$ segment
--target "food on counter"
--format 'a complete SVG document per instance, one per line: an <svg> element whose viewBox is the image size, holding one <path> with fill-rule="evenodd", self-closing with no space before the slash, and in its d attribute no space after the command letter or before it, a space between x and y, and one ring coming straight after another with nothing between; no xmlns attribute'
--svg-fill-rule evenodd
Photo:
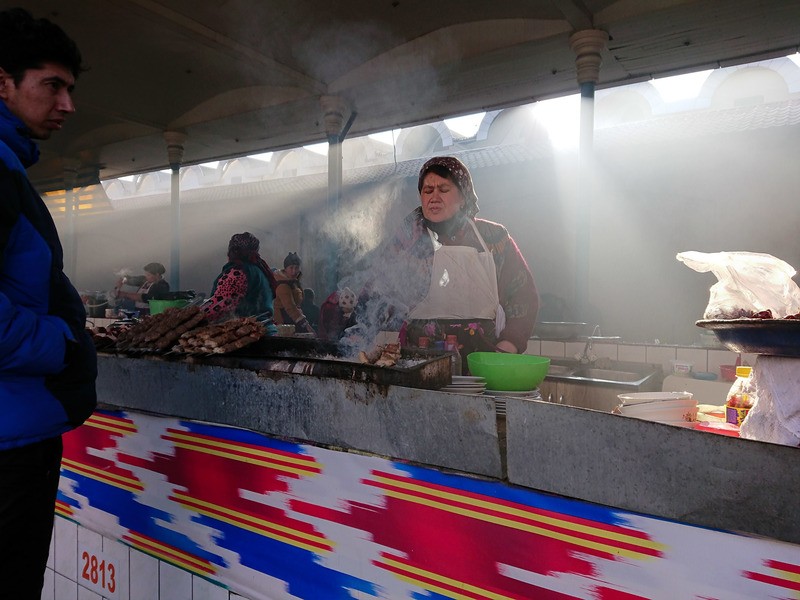
<svg viewBox="0 0 800 600"><path fill-rule="evenodd" d="M158 314L145 316L140 321L118 335L116 346L117 350L136 351L152 351L165 350L171 347L182 334L204 323L206 316L198 306L193 305L185 308L169 308Z"/></svg>
<svg viewBox="0 0 800 600"><path fill-rule="evenodd" d="M120 330L115 328L108 328L100 326L102 327L92 327L89 331L94 343L96 349L101 350L115 348Z"/></svg>
<svg viewBox="0 0 800 600"><path fill-rule="evenodd" d="M191 354L218 354L225 353L240 349L261 339L266 333L264 326L253 317L242 317L224 322L196 328L182 333L178 340L178 344L171 349L176 352Z"/></svg>
<svg viewBox="0 0 800 600"><path fill-rule="evenodd" d="M401 349L399 343L392 343L377 346L367 352L363 351L359 352L358 357L360 363L367 364L372 364L383 367L395 366L401 357Z"/></svg>

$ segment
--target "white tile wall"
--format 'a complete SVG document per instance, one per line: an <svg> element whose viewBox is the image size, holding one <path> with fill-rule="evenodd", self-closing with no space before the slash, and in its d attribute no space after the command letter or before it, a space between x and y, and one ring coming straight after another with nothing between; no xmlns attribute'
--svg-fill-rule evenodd
<svg viewBox="0 0 800 600"><path fill-rule="evenodd" d="M117 590L115 594L114 600L130 600L130 560L129 560L131 549L118 541L103 537L102 546L104 556L113 561L116 567L116 574Z"/></svg>
<svg viewBox="0 0 800 600"><path fill-rule="evenodd" d="M552 357L565 357L565 342L556 341L542 340L541 343L541 355Z"/></svg>
<svg viewBox="0 0 800 600"><path fill-rule="evenodd" d="M708 371L720 375L719 366L723 364L731 365L735 364L738 354L727 350L708 350Z"/></svg>
<svg viewBox="0 0 800 600"><path fill-rule="evenodd" d="M76 582L58 573L55 573L55 583L54 587L55 591L55 600L78 600L78 586Z"/></svg>
<svg viewBox="0 0 800 600"><path fill-rule="evenodd" d="M41 596L41 600L55 600L55 573L51 565L49 565L45 572L43 588Z"/></svg>
<svg viewBox="0 0 800 600"><path fill-rule="evenodd" d="M646 347L642 345L627 345L623 344L618 346L618 360L626 362L637 362L646 363Z"/></svg>
<svg viewBox="0 0 800 600"><path fill-rule="evenodd" d="M535 355L537 356L541 355L541 340L529 340L525 354Z"/></svg>
<svg viewBox="0 0 800 600"><path fill-rule="evenodd" d="M78 524L63 518L55 518L55 524L54 535L55 539L54 558L54 566L57 573L73 581L77 581L78 549Z"/></svg>
<svg viewBox="0 0 800 600"><path fill-rule="evenodd" d="M200 577L192 575L192 600L229 600L230 594L228 590Z"/></svg>
<svg viewBox="0 0 800 600"><path fill-rule="evenodd" d="M685 361L692 364L692 370L695 372L706 372L708 359L707 360L708 350L697 348L678 348L677 350L677 360ZM665 373L670 373L670 371L665 371Z"/></svg>
<svg viewBox="0 0 800 600"><path fill-rule="evenodd" d="M672 365L671 361L676 360L677 356L676 347L670 346L646 346L646 362L652 364L660 364L662 367L665 373L670 373Z"/></svg>
<svg viewBox="0 0 800 600"><path fill-rule="evenodd" d="M156 559L144 553L131 549L129 558L130 576L130 600L153 600L159 598L159 561Z"/></svg>
<svg viewBox="0 0 800 600"><path fill-rule="evenodd" d="M103 600L102 596L94 592L83 587L79 586L78 589L78 600Z"/></svg>
<svg viewBox="0 0 800 600"><path fill-rule="evenodd" d="M168 563L161 562L159 566L159 580L160 590L169 590L169 600L192 600L192 574ZM165 595L162 600L167 600Z"/></svg>

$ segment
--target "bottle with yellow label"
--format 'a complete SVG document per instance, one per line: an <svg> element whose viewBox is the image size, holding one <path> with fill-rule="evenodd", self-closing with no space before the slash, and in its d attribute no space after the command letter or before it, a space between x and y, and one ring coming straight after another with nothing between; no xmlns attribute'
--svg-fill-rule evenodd
<svg viewBox="0 0 800 600"><path fill-rule="evenodd" d="M752 377L752 368L748 366L736 366L736 379L732 385L726 400L726 421L731 424L740 426L742 422L754 404L756 399L756 392Z"/></svg>

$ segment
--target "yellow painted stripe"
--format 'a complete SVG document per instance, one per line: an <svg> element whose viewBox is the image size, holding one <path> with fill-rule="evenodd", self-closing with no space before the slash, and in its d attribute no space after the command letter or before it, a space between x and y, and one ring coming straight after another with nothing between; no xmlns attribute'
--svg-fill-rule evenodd
<svg viewBox="0 0 800 600"><path fill-rule="evenodd" d="M141 482L136 479L113 473L94 467L77 462L67 458L62 458L62 465L73 471L100 482L107 483L132 492L142 491L144 488Z"/></svg>
<svg viewBox="0 0 800 600"><path fill-rule="evenodd" d="M778 577L787 581L795 583L800 583L800 573L791 572L771 567L775 577Z"/></svg>
<svg viewBox="0 0 800 600"><path fill-rule="evenodd" d="M200 445L237 451L253 456L291 463L308 468L321 468L321 466L313 457L305 458L298 458L262 448L255 448L247 446L234 442L229 442L218 439L210 439L190 433L185 433L178 431L171 431L163 437L168 440L182 440L188 442L194 442Z"/></svg>
<svg viewBox="0 0 800 600"><path fill-rule="evenodd" d="M98 415L93 415L83 424L101 429L107 429L113 431L119 431L128 434L136 433L139 429L133 423L126 421Z"/></svg>
<svg viewBox="0 0 800 600"><path fill-rule="evenodd" d="M224 449L241 452L251 456L298 465L307 469L320 469L321 465L312 458L306 459L296 458L268 450L263 449L246 447L234 442L226 442L218 439L210 440L196 435L173 431L163 437L168 440L171 441L176 439L206 447L210 445L216 448Z"/></svg>
<svg viewBox="0 0 800 600"><path fill-rule="evenodd" d="M256 448L240 444L236 442L227 442L220 439L210 439L189 433L185 433L173 431L164 436L167 439L175 438L189 442L195 442L202 445L209 445L230 450L237 450L255 456L259 456L292 463L306 467L320 468L322 466L313 457L301 458L275 451L262 448Z"/></svg>
<svg viewBox="0 0 800 600"><path fill-rule="evenodd" d="M513 600L513 598L502 594L498 594L479 587L463 582L429 571L400 562L387 557L382 557L381 561L386 564L414 575L431 579L443 584L460 589L473 595L468 596L460 594L448 588L436 586L431 586L430 582L415 579L409 575L404 576L391 572L402 579L413 582L429 590L457 599L474 600L474 595L478 595L482 598L486 598L492 600Z"/></svg>
<svg viewBox="0 0 800 600"><path fill-rule="evenodd" d="M113 426L111 424L107 424L87 421L84 425L113 433L117 433L123 435L128 435L132 434L136 432L136 430L130 430L130 429Z"/></svg>
<svg viewBox="0 0 800 600"><path fill-rule="evenodd" d="M582 547L639 560L647 560L657 558L650 555L593 541L570 535L558 533L551 530L499 517L494 517L477 511L461 508L435 501L422 501L416 496L389 490L384 490L386 495L418 504L486 522L488 522L518 530L565 542Z"/></svg>
<svg viewBox="0 0 800 600"><path fill-rule="evenodd" d="M135 547L141 551L171 564L184 568L189 571L202 576L215 575L217 570L212 567L199 567L185 562L171 555L151 549L149 546L143 546L139 544L134 544Z"/></svg>
<svg viewBox="0 0 800 600"><path fill-rule="evenodd" d="M104 423L112 425L116 427L128 429L134 432L138 431L137 426L132 422L128 420L96 414L93 414L85 423Z"/></svg>
<svg viewBox="0 0 800 600"><path fill-rule="evenodd" d="M136 542L139 547L148 549L153 552L169 558L173 562L177 560L183 564L198 568L205 572L214 570L211 564L193 555L171 546L167 546L155 540L143 537L130 531L128 536L132 541Z"/></svg>
<svg viewBox="0 0 800 600"><path fill-rule="evenodd" d="M187 508L205 515L238 527L291 545L315 552L332 551L334 543L326 538L294 529L263 519L225 508L215 504L197 499L180 493L175 493L175 498ZM293 535L329 548L324 548L289 538L272 531Z"/></svg>
<svg viewBox="0 0 800 600"><path fill-rule="evenodd" d="M577 523L543 515L533 512L487 501L462 496L453 492L446 492L434 489L412 482L407 483L384 477L376 476L374 479L382 483L409 490L479 508L491 510L513 516L540 523L557 526L574 532L597 536L610 540L628 543L644 548L660 551L664 551L668 548L663 544L654 541ZM454 506L453 512L461 513L463 509ZM487 515L487 520L494 522L497 517L491 517ZM418 503L427 504L423 499L418 499Z"/></svg>
<svg viewBox="0 0 800 600"><path fill-rule="evenodd" d="M267 460L261 460L248 456L244 456L211 448L204 446L198 446L194 444L173 441L173 445L176 447L194 451L205 454L233 460L256 466L269 468L273 470L307 476L316 475L316 472L301 468L297 468Z"/></svg>

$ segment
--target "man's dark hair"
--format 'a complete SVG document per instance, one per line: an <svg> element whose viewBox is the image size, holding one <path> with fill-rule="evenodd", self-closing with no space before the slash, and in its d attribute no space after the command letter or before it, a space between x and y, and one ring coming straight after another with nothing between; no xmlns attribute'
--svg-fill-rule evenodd
<svg viewBox="0 0 800 600"><path fill-rule="evenodd" d="M20 8L13 8L0 12L0 67L13 77L17 85L22 80L26 70L42 68L48 62L58 64L67 67L76 79L85 69L82 64L82 57L75 42L57 25L45 18L36 19L27 10Z"/></svg>

